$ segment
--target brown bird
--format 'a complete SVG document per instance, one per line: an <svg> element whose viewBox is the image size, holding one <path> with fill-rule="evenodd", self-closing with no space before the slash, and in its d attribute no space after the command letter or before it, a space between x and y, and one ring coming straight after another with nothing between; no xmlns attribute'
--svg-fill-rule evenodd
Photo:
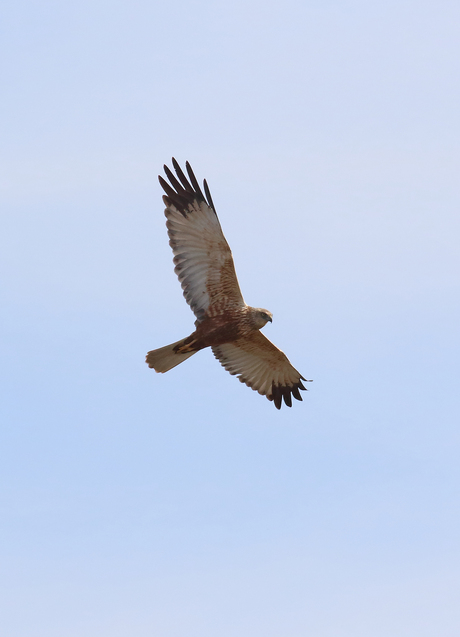
<svg viewBox="0 0 460 637"><path fill-rule="evenodd" d="M264 395L280 410L283 398L286 405L292 407L291 393L297 400L302 400L299 390L305 390L302 380L307 381L291 364L285 354L274 345L259 331L268 321L272 322L272 313L265 309L251 307L246 304L240 290L233 262L232 254L221 228L206 180L204 180L204 196L188 161L186 165L188 180L174 157L172 161L177 178L165 164L164 169L169 183L159 175L160 184L167 194L163 196L169 239L174 255L175 271L182 286L184 297L196 316L195 331L186 338L164 347L147 352L146 363L160 373L168 371L202 349L209 347L226 370L253 389Z"/></svg>

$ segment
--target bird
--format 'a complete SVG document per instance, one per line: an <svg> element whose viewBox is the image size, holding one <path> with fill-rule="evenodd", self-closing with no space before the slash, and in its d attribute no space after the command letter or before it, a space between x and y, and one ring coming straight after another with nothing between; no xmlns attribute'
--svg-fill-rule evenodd
<svg viewBox="0 0 460 637"><path fill-rule="evenodd" d="M207 182L203 181L204 195L189 162L185 162L187 177L176 160L172 157L172 163L176 176L166 164L164 170L169 183L160 174L159 181L165 193L163 197L169 242L173 252L173 262L186 300L196 317L194 332L187 337L169 345L147 352L146 363L158 373L166 373L202 349L210 347L215 357L230 374L237 376L240 381L267 398L280 410L283 400L288 407L292 407L292 398L302 401L300 390L307 390L301 381L309 382L292 365L285 354L259 331L268 323L272 323L273 314L265 309L248 306L244 301L239 285L230 248L223 234Z"/></svg>

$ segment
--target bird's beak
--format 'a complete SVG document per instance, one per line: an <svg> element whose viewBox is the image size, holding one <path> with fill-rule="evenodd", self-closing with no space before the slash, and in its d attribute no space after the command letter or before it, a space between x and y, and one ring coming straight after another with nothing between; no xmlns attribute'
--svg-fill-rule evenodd
<svg viewBox="0 0 460 637"><path fill-rule="evenodd" d="M270 316L268 319L270 322L271 323L272 323L272 319Z"/></svg>

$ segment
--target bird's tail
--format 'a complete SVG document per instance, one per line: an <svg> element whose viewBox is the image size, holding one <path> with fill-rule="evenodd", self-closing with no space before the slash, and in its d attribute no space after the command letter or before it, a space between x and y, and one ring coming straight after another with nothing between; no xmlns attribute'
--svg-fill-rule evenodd
<svg viewBox="0 0 460 637"><path fill-rule="evenodd" d="M157 372L162 373L166 372L178 365L196 353L197 350L193 348L193 342L190 342L190 337L188 337L179 341L161 348L149 351L146 357L146 363Z"/></svg>

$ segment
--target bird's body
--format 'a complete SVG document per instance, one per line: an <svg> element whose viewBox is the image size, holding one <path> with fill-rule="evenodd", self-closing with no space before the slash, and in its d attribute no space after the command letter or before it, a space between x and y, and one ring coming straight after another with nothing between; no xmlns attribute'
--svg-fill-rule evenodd
<svg viewBox="0 0 460 637"><path fill-rule="evenodd" d="M201 322L196 322L196 330L184 341L189 347L192 343L195 351L209 347L221 345L225 343L232 342L248 334L253 328L249 308L242 308L234 311L228 309L221 314L211 317L207 317Z"/></svg>
<svg viewBox="0 0 460 637"><path fill-rule="evenodd" d="M301 400L299 389L305 389L301 381L305 379L292 367L284 353L277 348L259 331L268 321L272 322L272 314L266 309L249 307L242 297L235 271L231 252L220 226L206 181L204 182L205 198L188 163L186 164L189 180L176 162L173 158L173 163L178 179L173 174L168 167L164 166L170 185L160 176L160 182L167 195L163 197L166 207L167 229L174 255L175 271L181 283L185 298L196 315L195 330L190 336L168 346L147 353L146 362L158 372L165 372L179 364L201 349L211 347L215 356L231 374L238 374L239 380L275 402L276 407L280 409L283 397L286 405L291 406L291 393L296 399Z"/></svg>

